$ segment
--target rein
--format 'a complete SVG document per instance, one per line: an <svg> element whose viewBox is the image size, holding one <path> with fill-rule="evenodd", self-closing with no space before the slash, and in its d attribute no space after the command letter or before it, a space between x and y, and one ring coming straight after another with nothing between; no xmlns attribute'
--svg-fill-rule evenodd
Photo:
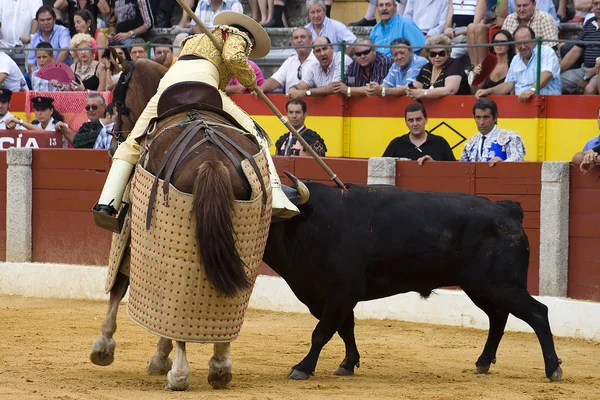
<svg viewBox="0 0 600 400"><path fill-rule="evenodd" d="M127 138L123 136L123 133L130 133L130 131L125 132L121 130L122 125L122 117L125 116L132 122L130 117L131 109L125 105L125 99L131 79L136 67L136 62L133 62L126 74L122 75L121 76L113 92L114 98L114 107L117 113L115 128L110 134L120 143L124 142Z"/></svg>

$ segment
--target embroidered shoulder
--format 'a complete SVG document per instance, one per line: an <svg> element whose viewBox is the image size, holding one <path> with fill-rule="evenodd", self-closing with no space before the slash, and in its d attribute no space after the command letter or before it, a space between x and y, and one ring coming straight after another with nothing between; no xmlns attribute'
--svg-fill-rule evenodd
<svg viewBox="0 0 600 400"><path fill-rule="evenodd" d="M248 35L244 32L243 32L236 28L228 25L218 25L214 28L218 28L230 34L234 34L242 38L247 43L246 50L245 52L247 57L251 52L253 47L252 43Z"/></svg>
<svg viewBox="0 0 600 400"><path fill-rule="evenodd" d="M475 146L479 139L480 135L481 134L476 134L474 135L468 139L465 145L465 149L468 151L469 151Z"/></svg>

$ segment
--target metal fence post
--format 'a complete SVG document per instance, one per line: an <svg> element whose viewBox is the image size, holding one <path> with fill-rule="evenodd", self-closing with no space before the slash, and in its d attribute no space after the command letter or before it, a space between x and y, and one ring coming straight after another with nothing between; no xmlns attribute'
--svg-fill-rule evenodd
<svg viewBox="0 0 600 400"><path fill-rule="evenodd" d="M340 79L341 82L344 82L345 68L345 57L346 45L346 41L342 40L340 43L341 60L340 64L341 68Z"/></svg>
<svg viewBox="0 0 600 400"><path fill-rule="evenodd" d="M538 95L540 94L541 74L541 65L542 39L539 35L536 39L536 47L537 51L536 58L537 65L536 66L536 89L535 94Z"/></svg>
<svg viewBox="0 0 600 400"><path fill-rule="evenodd" d="M151 60L152 58L152 48L150 40L145 43L145 46L147 50L147 58Z"/></svg>

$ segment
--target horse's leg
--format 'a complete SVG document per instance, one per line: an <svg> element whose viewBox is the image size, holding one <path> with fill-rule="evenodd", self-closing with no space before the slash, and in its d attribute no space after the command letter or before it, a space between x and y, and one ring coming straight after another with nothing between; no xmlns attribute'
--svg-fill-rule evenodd
<svg viewBox="0 0 600 400"><path fill-rule="evenodd" d="M101 326L101 335L94 340L92 352L90 355L90 359L94 364L102 366L110 365L114 360L114 352L116 344L112 336L116 330L116 320L119 304L126 292L129 284L129 278L122 273L118 272L115 282L111 290L108 311L104 320Z"/></svg>
<svg viewBox="0 0 600 400"><path fill-rule="evenodd" d="M230 356L231 343L227 342L228 343L214 343L214 354L209 363L208 383L215 389L224 389L231 380L232 378L232 362Z"/></svg>
<svg viewBox="0 0 600 400"><path fill-rule="evenodd" d="M170 371L168 372L167 376L166 389L174 391L184 391L189 389L190 383L190 371L186 356L186 342L176 341L175 350L176 348L175 360Z"/></svg>
<svg viewBox="0 0 600 400"><path fill-rule="evenodd" d="M345 346L345 358L339 366L333 373L334 375L341 376L349 376L354 374L354 367L360 367L360 357L355 340L354 327L355 326L354 319L354 313L351 312L338 330L339 336L343 339Z"/></svg>
<svg viewBox="0 0 600 400"><path fill-rule="evenodd" d="M173 349L173 345L171 340L161 337L158 342L157 347L157 351L152 358L148 367L147 370L148 375L166 375L172 367L173 361L168 357Z"/></svg>

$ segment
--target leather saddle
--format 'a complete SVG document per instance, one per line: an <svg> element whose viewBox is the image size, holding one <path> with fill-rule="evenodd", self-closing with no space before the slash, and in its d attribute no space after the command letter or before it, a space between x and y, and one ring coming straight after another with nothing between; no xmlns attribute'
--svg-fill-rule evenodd
<svg viewBox="0 0 600 400"><path fill-rule="evenodd" d="M152 119L149 125L156 121L164 118L191 110L208 111L212 112L223 117L236 128L246 131L230 114L223 110L223 106L221 96L218 89L204 82L184 81L172 85L165 90L159 99L157 107L157 117Z"/></svg>

